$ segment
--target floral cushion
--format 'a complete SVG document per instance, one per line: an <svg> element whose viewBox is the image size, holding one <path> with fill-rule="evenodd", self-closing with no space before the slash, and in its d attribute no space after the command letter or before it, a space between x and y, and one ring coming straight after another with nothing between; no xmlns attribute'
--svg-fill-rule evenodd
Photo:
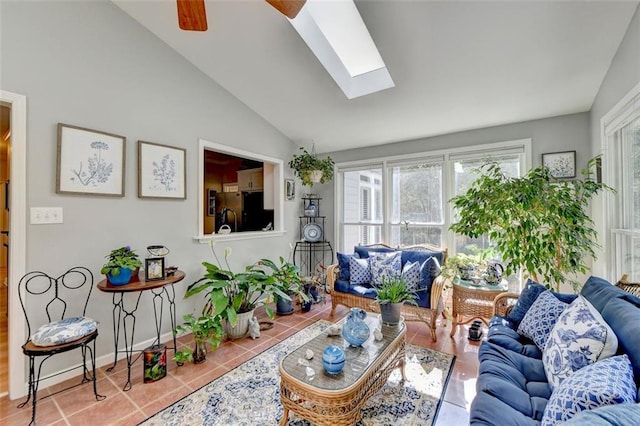
<svg viewBox="0 0 640 426"><path fill-rule="evenodd" d="M360 259L353 257L349 257L350 281L352 285L366 284L370 283L371 279L371 273L368 259Z"/></svg>
<svg viewBox="0 0 640 426"><path fill-rule="evenodd" d="M636 402L636 387L634 382L632 366L626 354L605 359L589 365L573 373L554 390L545 408L541 425L554 425L568 420L581 411L588 410L607 405Z"/></svg>
<svg viewBox="0 0 640 426"><path fill-rule="evenodd" d="M596 361L615 355L618 345L618 339L599 313L583 296L579 296L576 300L569 305L559 317L548 339L543 352L543 364L547 378L552 390L558 386L574 372Z"/></svg>
<svg viewBox="0 0 640 426"><path fill-rule="evenodd" d="M396 278L401 275L401 252L388 253L380 253L372 254L369 258L372 284L377 285L381 285L385 279Z"/></svg>
<svg viewBox="0 0 640 426"><path fill-rule="evenodd" d="M59 345L73 341L88 335L96 331L97 327L96 321L87 317L73 317L49 323L42 326L29 338L34 345L46 347Z"/></svg>
<svg viewBox="0 0 640 426"><path fill-rule="evenodd" d="M405 263L402 269L402 277L406 283L406 287L411 290L416 290L420 281L420 272L421 266L419 262L413 262L409 261Z"/></svg>
<svg viewBox="0 0 640 426"><path fill-rule="evenodd" d="M518 326L517 332L531 339L541 351L544 350L547 340L558 318L568 305L555 297L549 290L542 292L531 306Z"/></svg>

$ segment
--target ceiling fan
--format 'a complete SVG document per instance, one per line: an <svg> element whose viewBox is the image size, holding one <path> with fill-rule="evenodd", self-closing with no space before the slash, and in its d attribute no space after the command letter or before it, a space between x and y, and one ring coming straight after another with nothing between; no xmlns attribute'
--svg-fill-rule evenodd
<svg viewBox="0 0 640 426"><path fill-rule="evenodd" d="M182 30L191 31L206 31L208 27L207 24L205 6L205 0L177 0L177 5L179 26ZM287 17L291 19L295 18L304 5L307 0L265 0L276 9Z"/></svg>

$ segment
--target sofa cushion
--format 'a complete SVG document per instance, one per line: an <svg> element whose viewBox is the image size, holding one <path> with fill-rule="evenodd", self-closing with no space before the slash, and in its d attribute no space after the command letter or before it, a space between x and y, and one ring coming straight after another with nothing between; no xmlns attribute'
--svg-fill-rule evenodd
<svg viewBox="0 0 640 426"><path fill-rule="evenodd" d="M386 253L395 252L396 250L392 248L383 247L379 247L355 246L354 249L354 253L357 253L361 259L365 259L369 258L372 253Z"/></svg>
<svg viewBox="0 0 640 426"><path fill-rule="evenodd" d="M541 293L529 309L520 323L517 332L533 340L540 350L544 350L549 335L560 315L568 305L557 299L549 290Z"/></svg>
<svg viewBox="0 0 640 426"><path fill-rule="evenodd" d="M629 404L625 403L601 407L591 410L582 411L563 424L563 426L581 426L585 425L594 426L637 426L640 418L640 404Z"/></svg>
<svg viewBox="0 0 640 426"><path fill-rule="evenodd" d="M579 412L607 405L636 402L636 388L633 378L633 372L631 364L627 355L621 355L602 360L578 370L571 375L554 390L547 404L542 421L542 425L554 425L570 419Z"/></svg>
<svg viewBox="0 0 640 426"><path fill-rule="evenodd" d="M640 384L640 339L638 330L640 322L640 299L628 294L621 298L614 298L608 301L601 313L603 318L613 330L617 337L619 346L618 353L624 353L628 355L633 367L637 384Z"/></svg>
<svg viewBox="0 0 640 426"><path fill-rule="evenodd" d="M444 260L444 252L440 251L413 250L402 250L402 263L404 264L409 261L414 262L418 262L422 264L431 257L435 257L438 262L438 264L442 264Z"/></svg>
<svg viewBox="0 0 640 426"><path fill-rule="evenodd" d="M514 330L515 326L508 320L504 318L496 316L490 320L487 336L487 342L495 344L520 354L536 358L541 359L542 355L540 350L533 341L526 337L519 334Z"/></svg>
<svg viewBox="0 0 640 426"><path fill-rule="evenodd" d="M420 278L420 272L421 266L419 262L412 262L410 261L405 263L402 269L401 276L406 282L406 286L409 290L413 290L417 289L419 284Z"/></svg>
<svg viewBox="0 0 640 426"><path fill-rule="evenodd" d="M547 291L546 287L530 279L527 282L511 312L506 317L507 319L515 323L516 325L520 323L531 306L542 292Z"/></svg>
<svg viewBox="0 0 640 426"><path fill-rule="evenodd" d="M617 351L618 343L615 334L595 309L584 297L580 296L569 305L559 317L548 339L543 354L543 362L548 381L552 389L558 386L574 372L597 361L614 355Z"/></svg>
<svg viewBox="0 0 640 426"><path fill-rule="evenodd" d="M390 253L378 253L374 254L369 257L369 265L371 272L371 280L373 285L381 285L384 280L400 277L402 268L401 259L401 252L392 252Z"/></svg>
<svg viewBox="0 0 640 426"><path fill-rule="evenodd" d="M376 293L369 283L353 285L348 281L342 280L336 280L334 284L334 290L339 292L351 294L365 297L371 299L375 299Z"/></svg>
<svg viewBox="0 0 640 426"><path fill-rule="evenodd" d="M623 297L626 293L622 290L616 287L607 281L599 277L591 276L587 280L579 293L586 298L599 312L602 312L605 305L610 299Z"/></svg>
<svg viewBox="0 0 640 426"><path fill-rule="evenodd" d="M349 259L352 257L360 258L359 257L358 253L348 254L337 252L337 257L339 268L339 275L340 279L348 281L350 280L350 266Z"/></svg>
<svg viewBox="0 0 640 426"><path fill-rule="evenodd" d="M350 281L352 285L366 284L370 283L371 279L371 273L368 259L363 259L352 257L349 259L350 271Z"/></svg>

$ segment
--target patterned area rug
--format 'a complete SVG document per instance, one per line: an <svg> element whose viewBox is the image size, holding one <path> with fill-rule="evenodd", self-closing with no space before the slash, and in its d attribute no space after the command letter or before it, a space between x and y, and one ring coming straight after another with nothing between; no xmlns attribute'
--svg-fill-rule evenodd
<svg viewBox="0 0 640 426"><path fill-rule="evenodd" d="M320 320L288 338L156 414L140 424L146 426L161 425L275 425L280 421L283 411L279 397L279 374L277 366L282 358L304 343L326 330L331 323ZM358 425L431 425L435 421L453 366L455 356L411 345L406 345L407 362L405 368L407 380L402 382L399 369L394 370L389 379L380 391L367 402L362 411L362 418ZM311 425L290 411L288 426Z"/></svg>

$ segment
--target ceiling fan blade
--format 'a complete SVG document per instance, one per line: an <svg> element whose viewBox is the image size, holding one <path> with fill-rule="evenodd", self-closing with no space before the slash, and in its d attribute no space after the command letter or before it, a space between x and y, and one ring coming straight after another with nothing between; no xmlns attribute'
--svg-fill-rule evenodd
<svg viewBox="0 0 640 426"><path fill-rule="evenodd" d="M205 0L177 0L177 5L179 26L182 30L191 31L206 31L208 27L206 19Z"/></svg>
<svg viewBox="0 0 640 426"><path fill-rule="evenodd" d="M265 0L272 6L290 19L294 19L305 4L306 0Z"/></svg>

